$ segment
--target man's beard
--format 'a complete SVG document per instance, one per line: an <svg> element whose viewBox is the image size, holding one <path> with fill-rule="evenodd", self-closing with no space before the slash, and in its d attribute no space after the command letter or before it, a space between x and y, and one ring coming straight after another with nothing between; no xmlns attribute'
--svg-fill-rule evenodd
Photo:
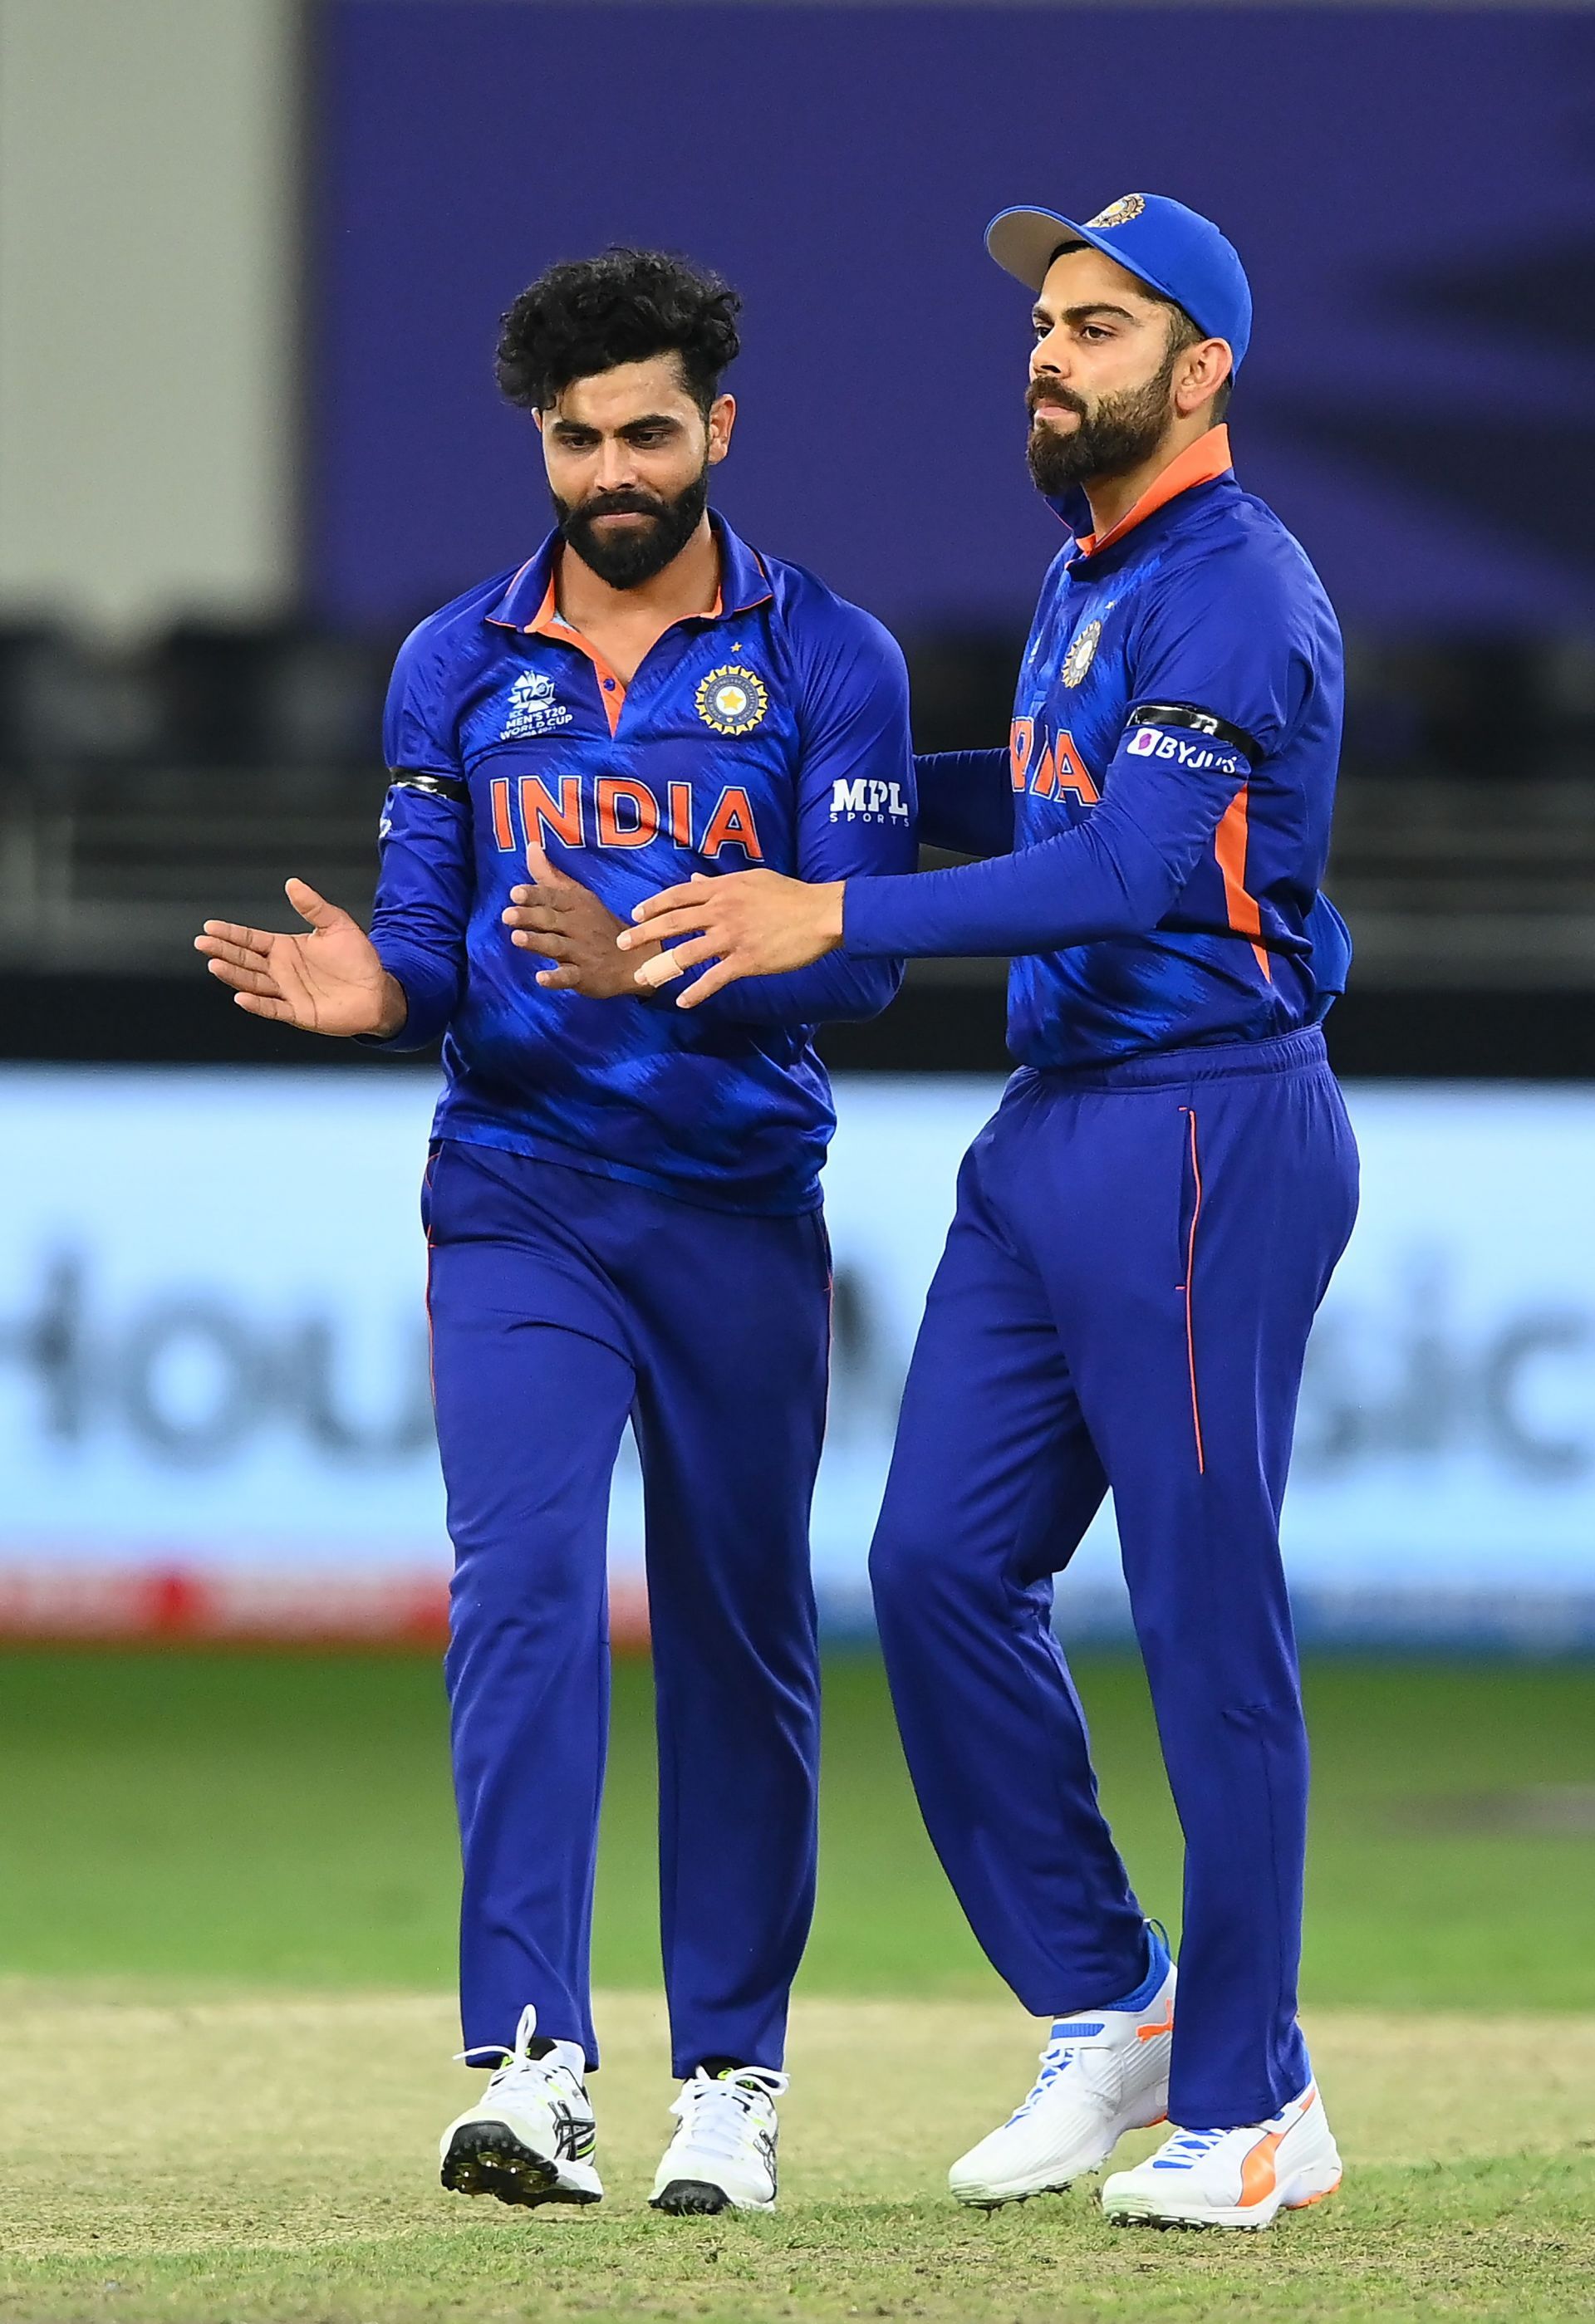
<svg viewBox="0 0 1595 2324"><path fill-rule="evenodd" d="M707 504L708 463L678 496L672 501L635 489L597 493L575 505L553 496L561 538L599 577L614 589L629 590L651 580L676 558L696 530ZM614 532L595 527L594 520L604 514L637 514L651 521Z"/></svg>
<svg viewBox="0 0 1595 2324"><path fill-rule="evenodd" d="M1044 378L1032 382L1026 399L1033 419L1027 447L1027 457L1032 479L1042 493L1056 498L1079 486L1126 475L1155 456L1174 419L1170 392L1176 355L1171 352L1159 374L1141 386L1101 398L1093 411L1070 390ZM1039 407L1058 406L1076 414L1079 425L1072 431L1061 431L1035 418Z"/></svg>

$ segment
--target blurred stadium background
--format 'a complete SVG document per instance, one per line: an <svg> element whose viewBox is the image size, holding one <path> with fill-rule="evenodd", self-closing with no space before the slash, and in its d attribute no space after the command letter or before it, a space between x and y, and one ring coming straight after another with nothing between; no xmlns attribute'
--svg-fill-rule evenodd
<svg viewBox="0 0 1595 2324"><path fill-rule="evenodd" d="M1332 887L1358 943L1354 987L1328 1026L1365 1155L1364 1214L1316 1335L1286 1534L1319 1722L1320 1818L1306 1993L1321 2006L1595 2008L1586 1937L1595 1876L1595 24L1581 8L549 5L522 0L0 0L0 1712L11 1802L0 1822L0 1970L23 1976L440 1990L449 1979L453 1875L436 1662L447 1556L427 1403L416 1192L436 1068L316 1046L232 1010L189 949L206 915L281 922L290 871L359 911L370 902L386 669L410 622L541 536L547 503L530 427L496 403L490 364L497 314L544 263L622 238L678 246L726 272L746 297L737 446L718 497L737 525L888 619L909 655L922 748L999 742L1030 604L1055 539L1021 464L1023 311L981 248L985 218L1010 199L1096 206L1139 184L1186 198L1232 232L1253 275L1258 336L1231 419L1240 473L1300 534L1334 595L1351 646L1348 733ZM815 1554L834 1659L826 1886L808 1984L834 1996L991 1993L914 1822L871 1649L862 1569L905 1360L963 1146L1004 1074L1000 964L923 966L884 1019L826 1034L841 1116L828 1194L838 1268L836 1377ZM648 1689L635 1476L618 1483L613 1548L620 1687L599 1969L622 1987L652 1982ZM1177 1858L1104 1523L1059 1595L1150 1903L1177 1919Z"/></svg>

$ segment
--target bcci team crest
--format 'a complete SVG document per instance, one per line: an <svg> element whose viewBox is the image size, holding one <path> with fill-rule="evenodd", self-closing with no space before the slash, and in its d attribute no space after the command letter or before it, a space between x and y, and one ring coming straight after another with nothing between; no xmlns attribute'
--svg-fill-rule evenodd
<svg viewBox="0 0 1595 2324"><path fill-rule="evenodd" d="M1102 634L1102 623L1100 619L1088 622L1076 635L1071 643L1061 668L1062 684L1070 688L1078 687L1089 670Z"/></svg>
<svg viewBox="0 0 1595 2324"><path fill-rule="evenodd" d="M1145 197L1138 192L1116 199L1086 223L1093 229L1107 230L1127 224L1142 214L1146 207Z"/></svg>
<svg viewBox="0 0 1595 2324"><path fill-rule="evenodd" d="M739 735L753 730L765 716L769 705L768 692L761 679L751 669L728 664L710 671L696 689L696 706L700 718L714 730L726 735Z"/></svg>

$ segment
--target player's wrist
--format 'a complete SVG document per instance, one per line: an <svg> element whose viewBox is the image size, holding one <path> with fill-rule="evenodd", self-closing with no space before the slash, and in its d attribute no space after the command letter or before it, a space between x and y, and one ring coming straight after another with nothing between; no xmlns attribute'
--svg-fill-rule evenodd
<svg viewBox="0 0 1595 2324"><path fill-rule="evenodd" d="M383 971L379 992L376 1019L369 1029L371 1036L379 1039L392 1039L403 1028L409 1015L408 997L403 986L390 972Z"/></svg>

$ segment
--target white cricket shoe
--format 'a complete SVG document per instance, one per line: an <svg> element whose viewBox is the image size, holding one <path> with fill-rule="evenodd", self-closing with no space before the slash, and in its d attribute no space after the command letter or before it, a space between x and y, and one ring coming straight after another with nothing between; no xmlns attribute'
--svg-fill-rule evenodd
<svg viewBox="0 0 1595 2324"><path fill-rule="evenodd" d="M1176 1986L1176 1970L1159 1935L1151 1933L1155 1960L1132 2007L1093 2011L1055 2023L1036 2083L1013 2115L954 2163L949 2173L950 2190L958 2200L984 2209L1065 2189L1074 2179L1101 2166L1123 2134L1166 2119ZM1152 1984L1159 1963L1164 1973Z"/></svg>
<svg viewBox="0 0 1595 2324"><path fill-rule="evenodd" d="M1305 2209L1332 2194L1341 2181L1341 2163L1314 2082L1266 2123L1229 2130L1175 2131L1152 2156L1128 2172L1113 2174L1103 2185L1101 2200L1107 2218L1114 2224L1188 2228L1223 2227L1257 2230L1268 2227L1281 2209Z"/></svg>
<svg viewBox="0 0 1595 2324"><path fill-rule="evenodd" d="M712 2078L701 2066L683 2087L670 2110L680 2124L659 2166L650 2200L651 2207L672 2215L712 2215L729 2209L770 2210L776 2206L778 2126L775 2101L788 2087L786 2074L758 2068L731 2068Z"/></svg>
<svg viewBox="0 0 1595 2324"><path fill-rule="evenodd" d="M577 2044L554 2041L540 2056L530 2054L536 2030L536 2011L529 2006L521 2014L512 2050L498 2052L504 2062L493 2074L479 2104L456 2118L440 2141L441 2181L446 2189L471 2195L490 2194L504 2203L529 2207L547 2203L587 2204L601 2200L604 2190L592 2159L595 2144L595 2120L584 2080L585 2061Z"/></svg>

